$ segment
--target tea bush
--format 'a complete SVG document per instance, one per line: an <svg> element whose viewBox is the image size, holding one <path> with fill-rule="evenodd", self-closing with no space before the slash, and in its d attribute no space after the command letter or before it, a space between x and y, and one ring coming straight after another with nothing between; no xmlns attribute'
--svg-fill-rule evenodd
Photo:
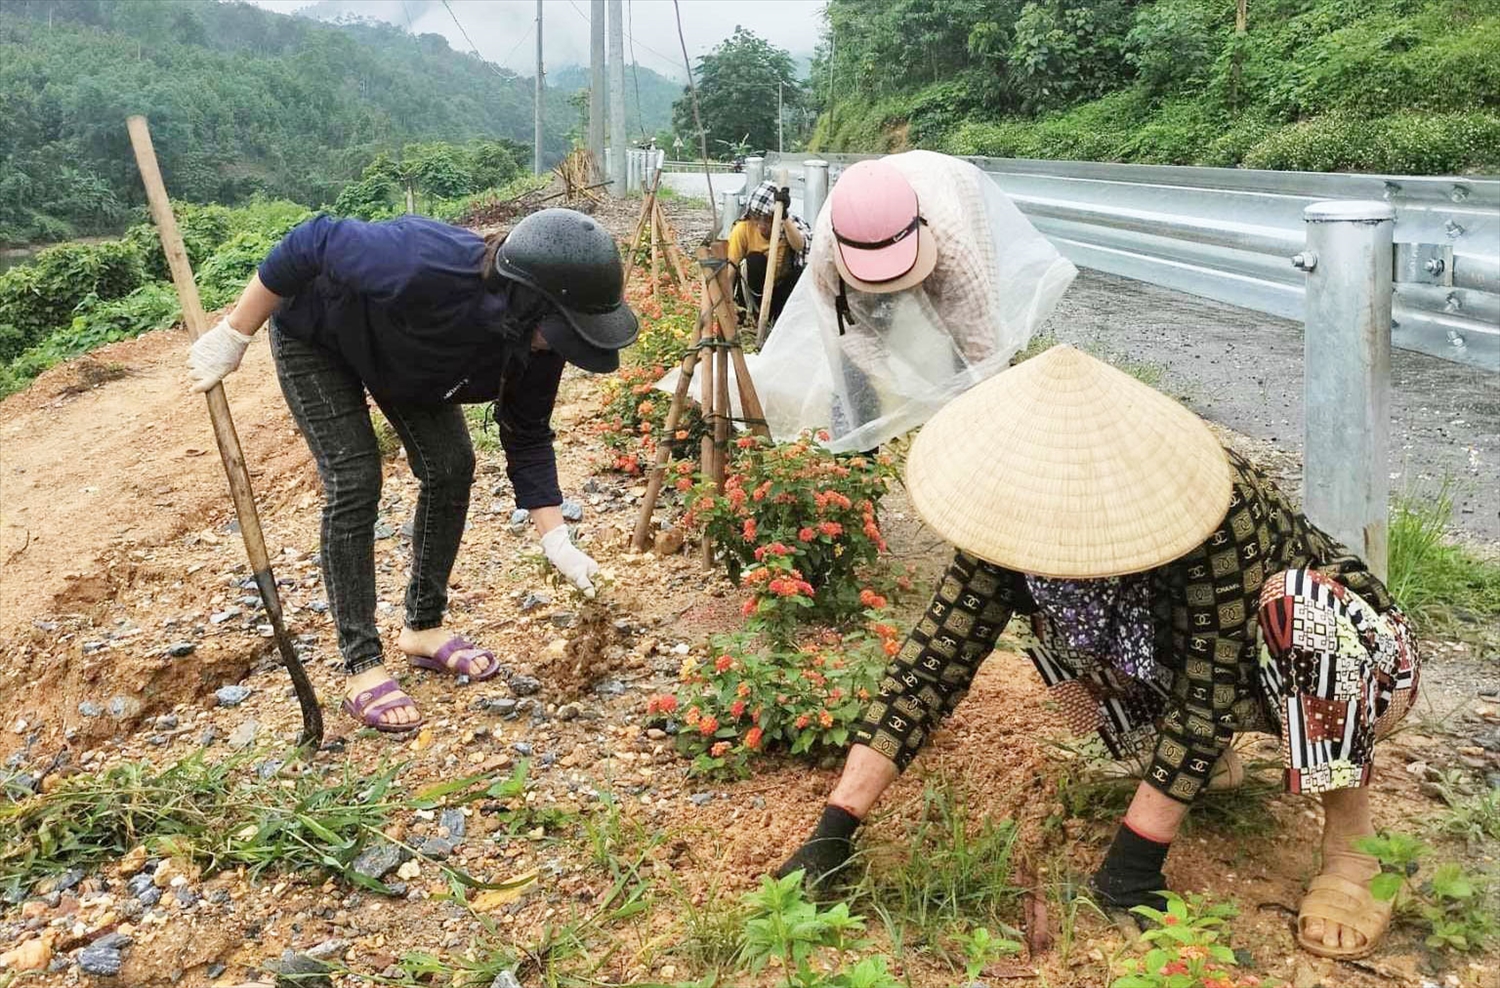
<svg viewBox="0 0 1500 988"><path fill-rule="evenodd" d="M0 275L0 361L9 361L57 328L71 325L75 310L89 295L105 301L124 297L147 281L144 256L136 244L126 241L109 241L97 244L67 243L42 251L31 264L15 267Z"/></svg>

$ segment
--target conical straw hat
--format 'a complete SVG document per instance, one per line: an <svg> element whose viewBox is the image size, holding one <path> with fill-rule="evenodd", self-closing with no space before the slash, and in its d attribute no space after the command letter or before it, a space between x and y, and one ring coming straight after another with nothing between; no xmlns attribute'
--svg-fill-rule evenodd
<svg viewBox="0 0 1500 988"><path fill-rule="evenodd" d="M908 456L907 483L915 507L927 523L955 545L993 563L1020 572L1057 578L1098 578L1148 570L1184 555L1214 531L1228 512L1232 475L1224 450L1203 421L1181 405L1126 374L1068 345L1052 348L981 383L943 407L921 430Z"/></svg>

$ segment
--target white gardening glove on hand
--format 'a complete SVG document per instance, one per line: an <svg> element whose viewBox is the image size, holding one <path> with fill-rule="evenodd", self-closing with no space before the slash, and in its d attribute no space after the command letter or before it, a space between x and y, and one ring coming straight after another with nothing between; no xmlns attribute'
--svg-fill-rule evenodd
<svg viewBox="0 0 1500 988"><path fill-rule="evenodd" d="M252 337L241 333L230 327L227 316L193 342L190 348L187 363L192 390L199 393L206 392L239 367Z"/></svg>
<svg viewBox="0 0 1500 988"><path fill-rule="evenodd" d="M599 570L599 566L592 558L572 544L568 533L567 524L562 524L552 529L543 536L541 542L544 552L553 567L588 597L593 597L595 592L591 579Z"/></svg>

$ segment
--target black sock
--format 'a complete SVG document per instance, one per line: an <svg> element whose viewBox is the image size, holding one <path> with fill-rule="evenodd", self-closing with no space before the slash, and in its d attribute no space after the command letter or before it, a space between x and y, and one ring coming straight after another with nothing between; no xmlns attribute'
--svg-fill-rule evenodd
<svg viewBox="0 0 1500 988"><path fill-rule="evenodd" d="M1167 885L1162 869L1171 844L1158 842L1142 836L1122 822L1103 863L1091 880L1091 887L1103 905L1124 909L1142 905L1165 910L1166 900L1159 894Z"/></svg>
<svg viewBox="0 0 1500 988"><path fill-rule="evenodd" d="M812 835L775 873L775 877L782 878L799 869L804 870L804 881L816 888L824 885L827 880L846 865L854 850L853 835L862 821L842 807L831 805L826 806Z"/></svg>

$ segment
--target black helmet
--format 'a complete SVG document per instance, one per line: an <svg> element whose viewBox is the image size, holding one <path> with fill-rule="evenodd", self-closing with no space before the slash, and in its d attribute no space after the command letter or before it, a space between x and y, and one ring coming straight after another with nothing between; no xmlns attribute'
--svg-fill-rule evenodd
<svg viewBox="0 0 1500 988"><path fill-rule="evenodd" d="M592 218L575 210L551 208L532 213L515 226L496 251L493 268L497 275L525 285L543 294L561 313L545 317L538 328L549 346L570 362L594 373L613 371L619 366L618 351L633 342L639 333L636 316L623 301L623 273L619 252L612 236Z"/></svg>

